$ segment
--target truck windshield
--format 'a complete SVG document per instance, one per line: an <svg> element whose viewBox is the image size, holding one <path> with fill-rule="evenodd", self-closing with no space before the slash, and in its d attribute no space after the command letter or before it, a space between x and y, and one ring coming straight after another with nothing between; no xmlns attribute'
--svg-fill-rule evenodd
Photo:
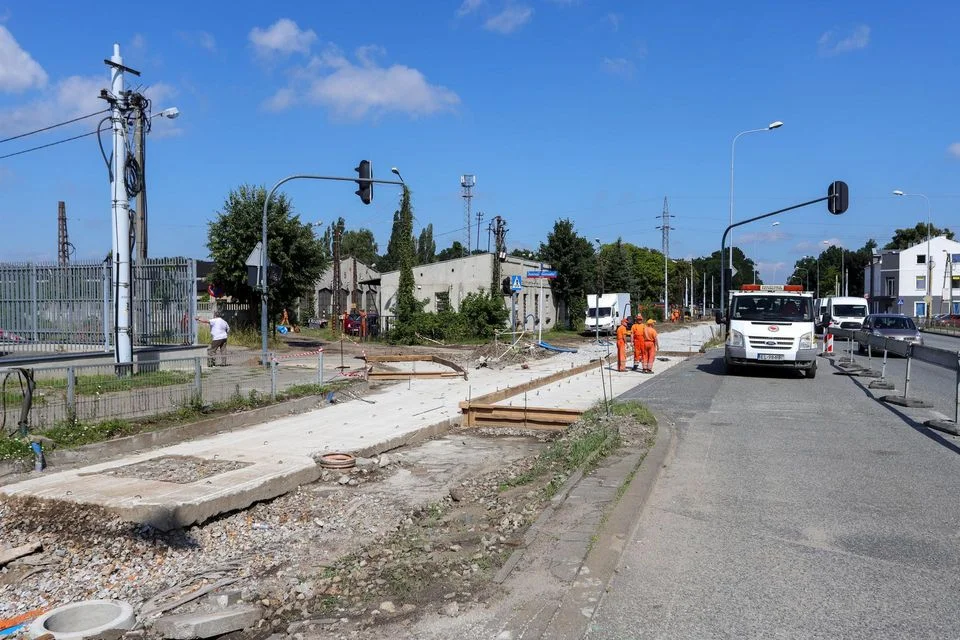
<svg viewBox="0 0 960 640"><path fill-rule="evenodd" d="M808 322L813 321L813 305L811 299L799 296L777 295L758 295L756 296L737 296L733 297L732 318L746 320L771 321L784 321L793 322L804 321Z"/></svg>
<svg viewBox="0 0 960 640"><path fill-rule="evenodd" d="M866 317L867 313L867 309L864 305L844 304L838 304L833 306L833 314L837 317Z"/></svg>
<svg viewBox="0 0 960 640"><path fill-rule="evenodd" d="M587 317L592 318L597 317L597 312L599 309L599 317L602 318L611 317L611 310L609 307L605 308L598 308L592 307L587 310Z"/></svg>

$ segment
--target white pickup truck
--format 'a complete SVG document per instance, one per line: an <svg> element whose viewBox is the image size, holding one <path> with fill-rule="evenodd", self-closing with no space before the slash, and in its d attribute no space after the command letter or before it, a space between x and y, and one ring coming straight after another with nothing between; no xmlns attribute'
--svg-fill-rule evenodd
<svg viewBox="0 0 960 640"><path fill-rule="evenodd" d="M817 370L817 350L814 337L815 323L814 299L812 293L803 291L800 285L743 285L741 290L732 292L726 318L717 317L718 323L725 322L727 329L725 348L725 361L728 372L735 373L739 368L748 366L790 368L804 371L807 378L814 378Z"/></svg>

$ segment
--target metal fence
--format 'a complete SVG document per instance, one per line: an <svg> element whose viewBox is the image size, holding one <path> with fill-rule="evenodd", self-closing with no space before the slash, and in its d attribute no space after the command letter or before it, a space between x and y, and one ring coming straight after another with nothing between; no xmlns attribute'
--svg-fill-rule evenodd
<svg viewBox="0 0 960 640"><path fill-rule="evenodd" d="M80 262L67 265L34 263L0 264L0 352L109 351L114 345L113 270L109 262ZM134 345L168 345L191 344L195 343L196 267L194 260L182 258L157 258L134 264L132 271L132 328Z"/></svg>
<svg viewBox="0 0 960 640"><path fill-rule="evenodd" d="M118 375L114 364L38 367L29 370L36 384L26 429L33 433L40 433L54 426L66 424L91 424L113 419L143 419L166 415L184 408L254 405L290 393L303 394L317 391L321 384L363 378L363 367L358 365L341 368L330 357L324 365L324 351L318 350L272 358L267 368L259 364L259 354L247 352L228 352L225 357L217 356L212 368L208 357L187 358L136 362L130 375ZM16 434L23 404L21 379L17 370L0 368L0 417L3 435Z"/></svg>
<svg viewBox="0 0 960 640"><path fill-rule="evenodd" d="M956 382L953 425L946 425L946 430L957 434L960 423L960 352L921 345L901 340L871 334L861 330L830 328L825 336L825 344L827 336L832 335L846 342L846 351L839 360L839 364L859 369L869 377L876 377L881 384L886 380L886 372L888 353L906 358L902 395L898 397L886 396L885 400L908 406L924 406L923 402L910 395L911 375L911 363L916 360L940 367L952 373ZM868 367L858 367L854 357L854 349L858 352L866 352L868 359ZM881 368L879 372L873 370L870 364L875 356L881 358ZM942 420L927 421L930 426L941 428L945 426ZM893 388L885 386L876 385L880 388Z"/></svg>

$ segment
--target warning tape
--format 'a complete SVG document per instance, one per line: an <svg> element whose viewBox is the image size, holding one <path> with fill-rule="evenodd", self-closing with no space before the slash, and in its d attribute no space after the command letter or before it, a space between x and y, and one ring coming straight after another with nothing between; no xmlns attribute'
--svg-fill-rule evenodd
<svg viewBox="0 0 960 640"><path fill-rule="evenodd" d="M273 361L277 361L314 355L318 355L325 350L321 348L313 351L302 352L291 354L287 354L280 356L273 356Z"/></svg>

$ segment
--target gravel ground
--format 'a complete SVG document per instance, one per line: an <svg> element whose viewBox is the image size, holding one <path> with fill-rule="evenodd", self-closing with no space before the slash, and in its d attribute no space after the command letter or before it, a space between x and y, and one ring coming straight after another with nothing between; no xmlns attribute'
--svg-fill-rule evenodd
<svg viewBox="0 0 960 640"><path fill-rule="evenodd" d="M219 474L249 466L251 463L235 461L208 460L187 456L163 456L110 470L103 474L150 481L170 482L180 484L190 484Z"/></svg>

